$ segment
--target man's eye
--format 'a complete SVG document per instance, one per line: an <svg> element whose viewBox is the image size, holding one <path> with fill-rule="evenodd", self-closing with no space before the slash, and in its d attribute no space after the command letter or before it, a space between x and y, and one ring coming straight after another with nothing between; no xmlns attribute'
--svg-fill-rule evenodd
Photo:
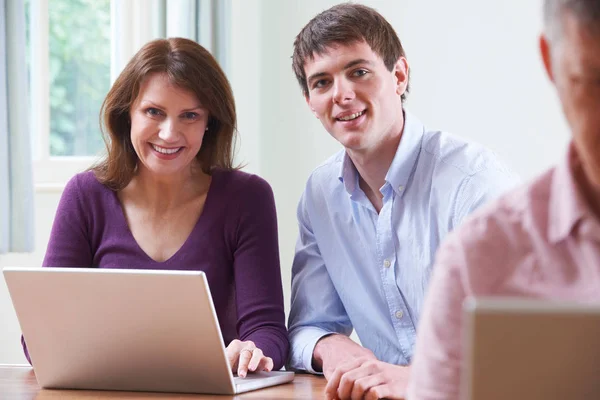
<svg viewBox="0 0 600 400"><path fill-rule="evenodd" d="M315 88L319 88L324 87L327 83L327 81L323 79L315 82L313 86Z"/></svg>

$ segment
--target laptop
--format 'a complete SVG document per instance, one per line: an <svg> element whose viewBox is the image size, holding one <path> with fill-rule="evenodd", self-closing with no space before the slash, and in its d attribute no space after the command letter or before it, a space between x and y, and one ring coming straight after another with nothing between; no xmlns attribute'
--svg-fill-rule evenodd
<svg viewBox="0 0 600 400"><path fill-rule="evenodd" d="M540 300L487 298L477 299L470 298L464 302L464 315L465 321L463 334L465 354L462 378L462 399L467 400L556 400L560 399L581 400L600 399L600 305L549 302Z"/></svg>
<svg viewBox="0 0 600 400"><path fill-rule="evenodd" d="M16 313L24 336L39 385L44 388L81 389L190 393L235 394L293 381L294 373L285 371L250 373L244 378L234 377L225 354L225 348L205 274L199 271L172 271L83 268L37 268L5 267L3 272Z"/></svg>

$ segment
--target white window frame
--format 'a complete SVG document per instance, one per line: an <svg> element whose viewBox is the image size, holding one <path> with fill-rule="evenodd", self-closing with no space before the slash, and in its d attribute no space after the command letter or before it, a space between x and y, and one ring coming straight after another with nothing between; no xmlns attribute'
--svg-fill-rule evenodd
<svg viewBox="0 0 600 400"><path fill-rule="evenodd" d="M30 98L32 114L31 122L34 183L36 190L50 189L50 190L62 188L69 179L77 173L85 170L97 161L97 156L51 156L49 140L50 136L50 93L49 70L49 17L47 0L31 0L30 7L30 35L31 43L30 84L32 89Z"/></svg>

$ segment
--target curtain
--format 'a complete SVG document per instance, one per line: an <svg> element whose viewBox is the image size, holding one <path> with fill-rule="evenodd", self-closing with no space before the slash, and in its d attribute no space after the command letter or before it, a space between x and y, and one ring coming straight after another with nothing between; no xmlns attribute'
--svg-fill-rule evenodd
<svg viewBox="0 0 600 400"><path fill-rule="evenodd" d="M222 68L227 72L227 51L229 36L228 24L231 4L231 0L128 0L128 1L112 1L112 37L119 39L112 42L111 76L113 82L131 57L147 42L157 38L182 37L195 40L211 52L220 63Z"/></svg>
<svg viewBox="0 0 600 400"><path fill-rule="evenodd" d="M34 206L31 150L29 126L29 110L26 56L25 8L23 0L0 0L0 254L10 252L28 252L34 249Z"/></svg>

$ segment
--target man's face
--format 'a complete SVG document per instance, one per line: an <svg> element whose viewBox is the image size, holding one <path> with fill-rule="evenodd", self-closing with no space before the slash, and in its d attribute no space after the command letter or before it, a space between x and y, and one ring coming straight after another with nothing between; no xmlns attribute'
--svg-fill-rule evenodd
<svg viewBox="0 0 600 400"><path fill-rule="evenodd" d="M550 40L542 37L541 42L542 54L549 74L556 87L566 118L571 129L576 150L584 171L588 179L595 187L600 188L600 31L594 31L579 22L574 15L567 12L562 16L562 30Z"/></svg>
<svg viewBox="0 0 600 400"><path fill-rule="evenodd" d="M374 52L365 41L346 45L334 45L321 55L315 54L313 60L307 60L304 66L309 91L306 100L311 109L329 133L347 149L359 152L368 152L375 149L389 137L400 134L403 124L401 96L406 89L408 78L408 64L402 56L391 73L386 67L381 57Z"/></svg>

